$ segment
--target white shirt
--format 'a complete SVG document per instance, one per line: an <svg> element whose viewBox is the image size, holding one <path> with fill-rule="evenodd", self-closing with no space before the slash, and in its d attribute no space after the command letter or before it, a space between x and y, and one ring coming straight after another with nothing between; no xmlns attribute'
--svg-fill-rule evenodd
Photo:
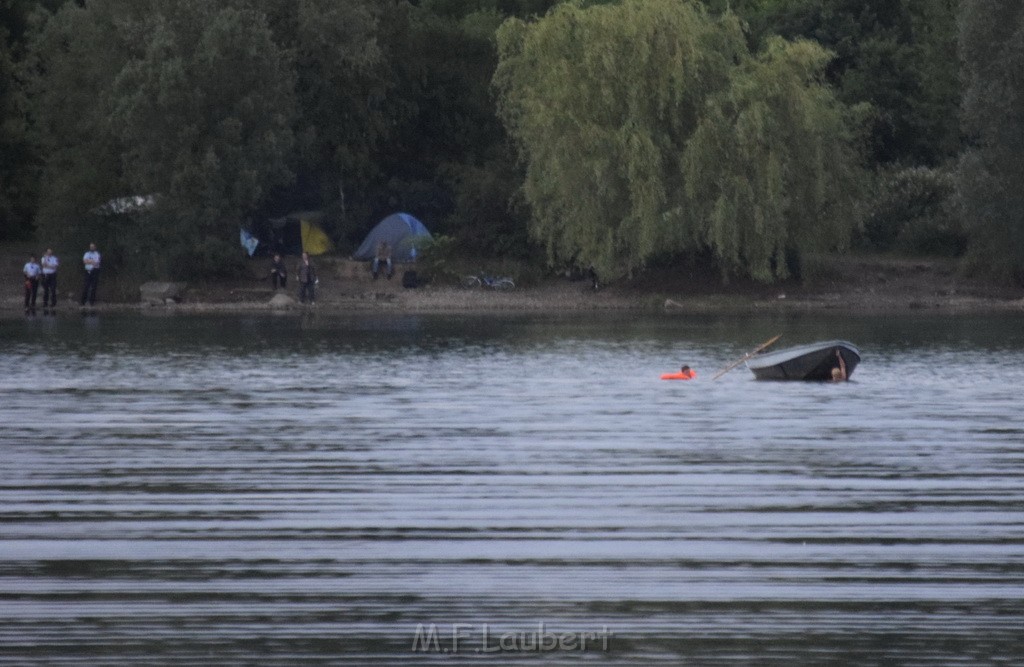
<svg viewBox="0 0 1024 667"><path fill-rule="evenodd" d="M43 274L51 274L55 273L59 264L58 258L54 255L44 255L41 259L42 270Z"/></svg>
<svg viewBox="0 0 1024 667"><path fill-rule="evenodd" d="M39 276L40 271L40 267L37 263L30 261L24 267L23 271L26 277L31 279Z"/></svg>
<svg viewBox="0 0 1024 667"><path fill-rule="evenodd" d="M100 253L97 251L89 250L83 256L83 261L85 270L90 272L94 269L100 268Z"/></svg>

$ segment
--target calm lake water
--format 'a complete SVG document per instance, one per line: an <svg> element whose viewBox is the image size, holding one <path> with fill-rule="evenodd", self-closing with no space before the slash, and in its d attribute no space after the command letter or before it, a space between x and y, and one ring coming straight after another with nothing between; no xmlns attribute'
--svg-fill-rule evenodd
<svg viewBox="0 0 1024 667"><path fill-rule="evenodd" d="M1024 317L647 316L157 316L67 313L0 324L0 662L63 664L433 664L457 655L458 664L559 663L628 664L1019 664L1024 661ZM779 332L780 346L841 337L860 346L864 360L847 384L763 383L741 366L713 383L713 372ZM657 376L686 362L698 370L697 381L663 383Z"/></svg>

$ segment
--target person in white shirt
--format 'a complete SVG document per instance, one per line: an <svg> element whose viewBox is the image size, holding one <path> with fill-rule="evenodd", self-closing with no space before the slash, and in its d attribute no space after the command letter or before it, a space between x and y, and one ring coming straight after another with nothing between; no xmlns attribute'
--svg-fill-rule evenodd
<svg viewBox="0 0 1024 667"><path fill-rule="evenodd" d="M81 303L83 306L88 302L90 306L95 304L96 290L100 271L101 257L99 252L97 251L95 243L90 243L89 249L83 256L83 263L85 274Z"/></svg>
<svg viewBox="0 0 1024 667"><path fill-rule="evenodd" d="M40 262L42 270L42 282L44 294L44 308L53 307L57 306L57 296L56 279L59 262L58 258L54 255L52 249L48 248L42 257Z"/></svg>
<svg viewBox="0 0 1024 667"><path fill-rule="evenodd" d="M25 306L26 310L35 308L41 271L41 267L36 261L35 256L30 256L29 261L24 265L23 272L25 279Z"/></svg>

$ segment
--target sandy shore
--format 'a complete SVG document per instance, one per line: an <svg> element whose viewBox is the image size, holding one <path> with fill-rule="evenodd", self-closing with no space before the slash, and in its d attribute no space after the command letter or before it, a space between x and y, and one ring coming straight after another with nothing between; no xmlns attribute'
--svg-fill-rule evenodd
<svg viewBox="0 0 1024 667"><path fill-rule="evenodd" d="M157 304L103 301L103 285L95 311L158 309L185 312L244 312L306 310L328 313L363 311L402 312L547 312L554 313L626 311L694 313L733 312L739 313L820 311L879 312L935 311L953 313L1024 312L1024 291L959 276L952 263L939 260L884 259L847 257L830 264L830 275L807 282L768 286L746 283L724 285L718 278L698 280L691 276L651 272L635 280L624 279L594 291L588 282L552 277L507 291L496 291L486 288L467 289L435 281L414 289L403 288L398 274L391 280L372 280L363 267L343 260L320 259L320 285L315 306L298 304L296 286L290 283L287 289L274 291L268 281L251 278L189 284L180 300ZM9 314L24 312L20 281L10 281L0 302L0 308ZM59 312L79 310L73 290L62 294ZM253 275L263 275L258 266Z"/></svg>

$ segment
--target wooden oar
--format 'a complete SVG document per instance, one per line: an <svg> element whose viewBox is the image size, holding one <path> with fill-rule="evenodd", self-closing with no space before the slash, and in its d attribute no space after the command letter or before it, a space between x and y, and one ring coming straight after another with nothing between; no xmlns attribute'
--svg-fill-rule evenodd
<svg viewBox="0 0 1024 667"><path fill-rule="evenodd" d="M719 371L716 375L712 377L712 380L716 380L727 372L773 344L781 338L781 334L766 341L736 361Z"/></svg>

